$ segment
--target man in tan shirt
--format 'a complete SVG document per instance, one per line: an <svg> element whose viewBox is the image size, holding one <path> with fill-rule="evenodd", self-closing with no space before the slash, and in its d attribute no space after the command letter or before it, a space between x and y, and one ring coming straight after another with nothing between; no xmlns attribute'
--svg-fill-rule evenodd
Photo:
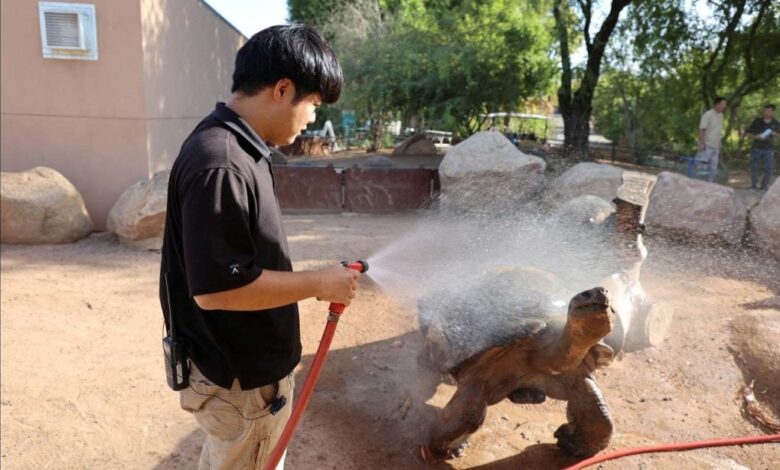
<svg viewBox="0 0 780 470"><path fill-rule="evenodd" d="M723 113L727 106L727 100L723 97L717 97L714 102L713 108L707 111L702 115L699 126L698 152L696 159L700 161L707 162L709 167L708 178L709 182L714 182L716 178L719 159L719 153L723 123Z"/></svg>

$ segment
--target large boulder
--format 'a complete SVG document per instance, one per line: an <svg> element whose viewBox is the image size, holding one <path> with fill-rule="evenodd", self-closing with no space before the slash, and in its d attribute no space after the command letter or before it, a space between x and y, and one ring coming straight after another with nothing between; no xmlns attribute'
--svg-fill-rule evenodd
<svg viewBox="0 0 780 470"><path fill-rule="evenodd" d="M763 197L758 205L750 211L750 221L753 238L758 246L773 254L778 259L780 259L780 178L778 178Z"/></svg>
<svg viewBox="0 0 780 470"><path fill-rule="evenodd" d="M552 214L563 223L579 225L601 225L609 216L615 212L615 208L614 204L597 196L589 195L583 195L567 201L559 205Z"/></svg>
<svg viewBox="0 0 780 470"><path fill-rule="evenodd" d="M29 244L57 244L74 242L88 235L92 230L93 225L87 211L82 197L73 185L60 173L48 167L38 167L22 172L1 172L2 195L0 207L1 221L0 239L4 243Z"/></svg>
<svg viewBox="0 0 780 470"><path fill-rule="evenodd" d="M718 240L733 244L740 244L746 226L747 210L742 202L737 198L733 189L722 185L688 178L677 173L663 172L659 176L650 198L645 221L648 232L693 238Z"/></svg>
<svg viewBox="0 0 780 470"><path fill-rule="evenodd" d="M395 147L392 153L394 155L436 155L437 151L434 142L427 138L425 134L416 134L409 137Z"/></svg>
<svg viewBox="0 0 780 470"><path fill-rule="evenodd" d="M543 184L546 164L541 158L525 154L518 150L508 139L498 132L479 132L453 147L446 154L439 167L442 194L441 201L443 208L467 211L490 212L499 212L517 209L518 205L528 200L529 196L539 191Z"/></svg>
<svg viewBox="0 0 780 470"><path fill-rule="evenodd" d="M752 189L735 189L735 193L737 197L745 206L750 212L754 207L758 205L762 198L762 194Z"/></svg>
<svg viewBox="0 0 780 470"><path fill-rule="evenodd" d="M556 201L566 201L584 195L592 195L608 201L615 199L618 188L622 185L623 170L612 165L587 162L583 162L575 165L553 180L550 187L550 196Z"/></svg>
<svg viewBox="0 0 780 470"><path fill-rule="evenodd" d="M735 354L748 382L755 380L755 390L759 397L768 399L773 407L780 413L780 340L780 312L771 310L761 310L737 316L731 323L731 340Z"/></svg>
<svg viewBox="0 0 780 470"><path fill-rule="evenodd" d="M135 241L158 237L163 233L167 204L167 190L170 171L165 170L157 173L149 180L142 180L134 184L124 191L112 208L108 215L107 222L108 230L115 233L124 241Z"/></svg>

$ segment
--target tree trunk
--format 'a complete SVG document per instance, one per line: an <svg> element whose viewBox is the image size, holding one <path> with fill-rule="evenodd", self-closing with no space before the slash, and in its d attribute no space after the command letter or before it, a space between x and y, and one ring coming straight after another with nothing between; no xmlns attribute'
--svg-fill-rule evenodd
<svg viewBox="0 0 780 470"><path fill-rule="evenodd" d="M624 117L624 127L625 131L624 134L628 148L630 157L633 162L639 163L638 136L638 131L635 119L631 108L632 104L627 103L624 98L624 105L623 109Z"/></svg>
<svg viewBox="0 0 780 470"><path fill-rule="evenodd" d="M383 134L384 122L382 116L375 119L372 118L370 131L371 135L371 141L370 146L368 149L369 152L377 152L381 147L381 142Z"/></svg>
<svg viewBox="0 0 780 470"><path fill-rule="evenodd" d="M573 75L571 65L569 45L569 34L565 18L565 12L568 8L568 3L563 0L556 0L553 4L553 10L559 42L562 65L561 85L558 91L559 106L564 122L564 151L566 156L578 160L588 160L590 157L588 149L589 124L592 111L592 99L599 79L601 63L607 43L618 21L620 13L632 0L612 0L609 12L595 36L591 37L590 29L592 2L582 3L584 20L583 34L588 55L587 64L577 90L573 91Z"/></svg>
<svg viewBox="0 0 780 470"><path fill-rule="evenodd" d="M561 111L564 122L564 146L565 154L570 158L581 161L590 159L588 147L588 143L590 132L590 121L592 108L589 103L579 102L575 101L570 107L561 107Z"/></svg>

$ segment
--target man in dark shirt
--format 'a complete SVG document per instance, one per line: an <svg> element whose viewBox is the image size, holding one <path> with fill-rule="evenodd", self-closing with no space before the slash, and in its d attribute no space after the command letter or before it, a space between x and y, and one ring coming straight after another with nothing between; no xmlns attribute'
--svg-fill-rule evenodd
<svg viewBox="0 0 780 470"><path fill-rule="evenodd" d="M780 123L774 117L775 104L766 104L763 109L761 117L755 119L746 130L746 135L753 140L751 154L751 189L757 189L757 185L759 168L763 167L764 171L760 189L765 191L768 187L772 176L774 157L774 138L780 131Z"/></svg>
<svg viewBox="0 0 780 470"><path fill-rule="evenodd" d="M297 302L310 297L348 305L356 293L358 273L340 266L320 271L292 272L289 250L276 197L268 143L287 145L315 118L315 108L322 102L337 102L343 85L341 69L333 52L315 30L304 25L274 26L256 34L239 50L236 59L231 98L205 117L187 138L171 170L160 277L160 297L168 329L174 325L177 340L183 342L192 368L188 387L180 392L181 407L193 413L207 435L200 458L200 468L263 468L290 414L293 393L292 372L301 356Z"/></svg>

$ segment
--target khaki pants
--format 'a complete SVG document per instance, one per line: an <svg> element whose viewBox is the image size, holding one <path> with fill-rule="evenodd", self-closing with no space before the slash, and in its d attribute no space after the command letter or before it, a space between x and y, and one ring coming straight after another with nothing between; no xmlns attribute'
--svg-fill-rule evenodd
<svg viewBox="0 0 780 470"><path fill-rule="evenodd" d="M277 383L245 391L240 389L238 380L234 380L231 389L222 388L209 381L193 364L190 379L190 386L180 392L180 402L183 409L192 412L200 425L207 434L200 457L199 470L220 469L256 469L263 470L270 455L291 413L294 384L292 374ZM271 415L269 411L270 404L277 396L285 396L288 403L275 415ZM276 469L282 469L284 465L283 457Z"/></svg>
<svg viewBox="0 0 780 470"><path fill-rule="evenodd" d="M719 149L711 147L706 147L696 155L696 160L708 163L708 182L715 182L717 176L717 172L719 160Z"/></svg>

